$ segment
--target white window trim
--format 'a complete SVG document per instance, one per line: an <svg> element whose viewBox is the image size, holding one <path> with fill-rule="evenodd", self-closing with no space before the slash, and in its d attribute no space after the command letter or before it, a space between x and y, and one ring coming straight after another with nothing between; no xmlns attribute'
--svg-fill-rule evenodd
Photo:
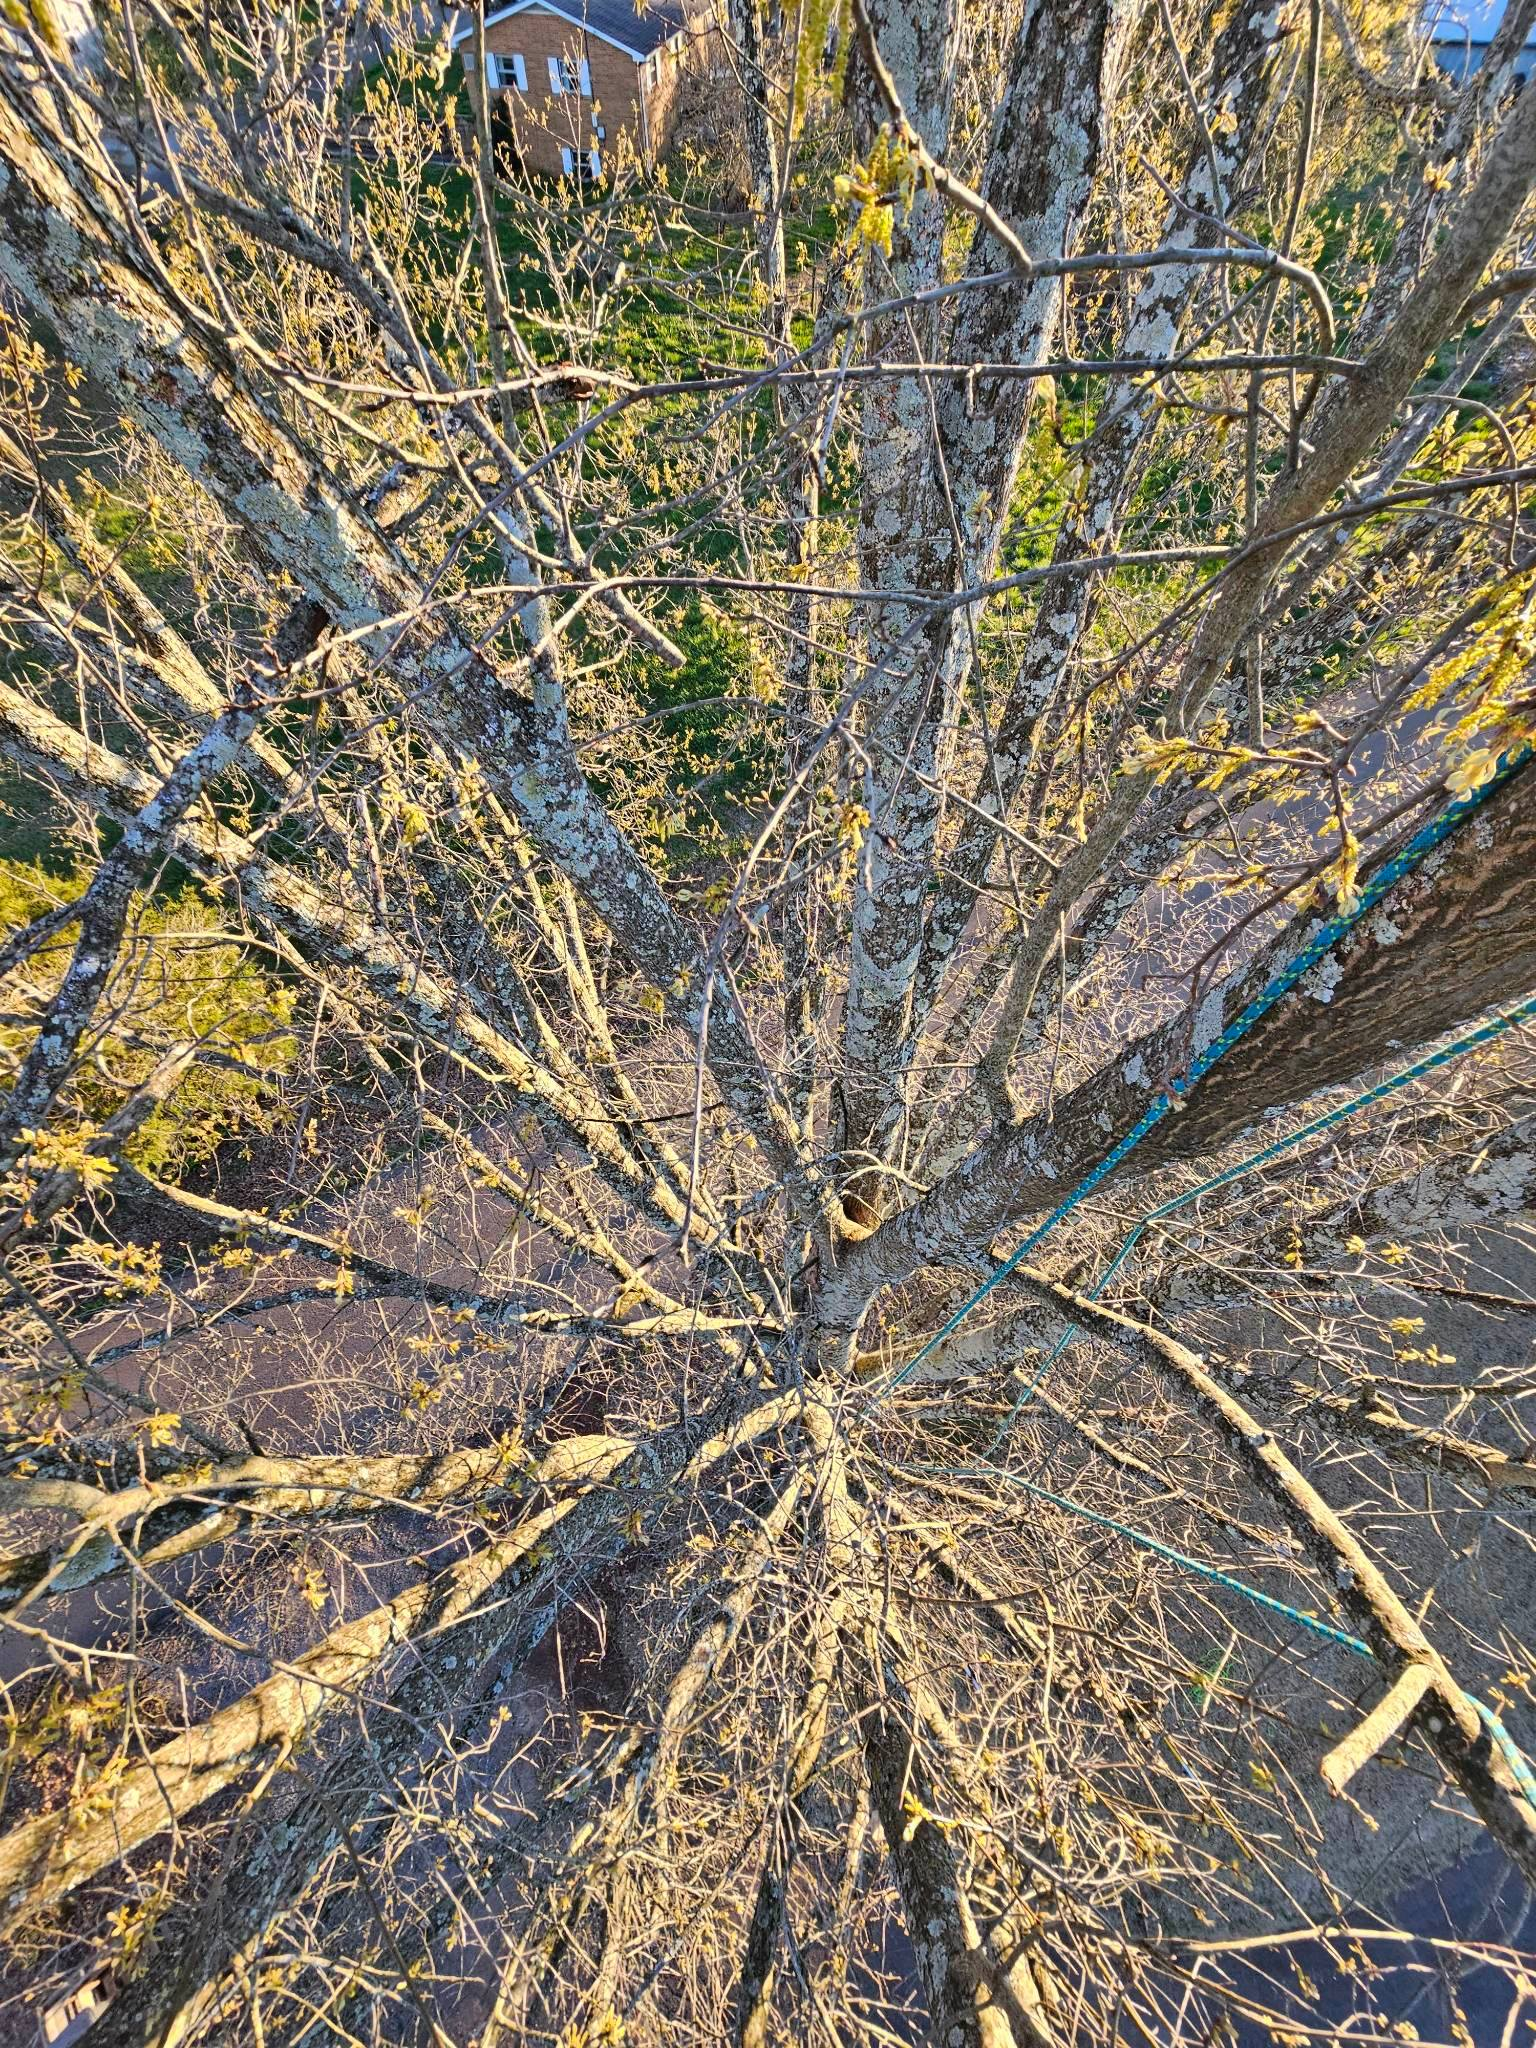
<svg viewBox="0 0 1536 2048"><path fill-rule="evenodd" d="M591 85L588 61L583 57L573 64L571 59L552 56L547 59L551 92L556 96L575 94L591 98Z"/></svg>

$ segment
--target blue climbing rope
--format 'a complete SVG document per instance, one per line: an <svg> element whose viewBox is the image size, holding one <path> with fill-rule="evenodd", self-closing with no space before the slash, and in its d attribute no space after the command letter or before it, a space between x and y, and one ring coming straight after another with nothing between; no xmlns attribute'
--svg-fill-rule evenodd
<svg viewBox="0 0 1536 2048"><path fill-rule="evenodd" d="M1025 1405L1082 1330L1070 1323L1027 1385L1020 1392L983 1453L980 1467L940 1467L947 1475L996 1478L1113 1533L1320 1637L1369 1658L1376 1656L1368 1642L1337 1625L1282 1600L1141 1530L1102 1514L991 1462ZM1536 996L1488 1019L1302 1127L1155 1208L1133 1226L1115 1256L1085 1297L1093 1301L1102 1294L1150 1226L1178 1209L1297 1148L1356 1113L1526 1021L1536 1020ZM1499 1718L1477 1695L1466 1695L1496 1743L1524 1797L1536 1810L1536 1775Z"/></svg>
<svg viewBox="0 0 1536 2048"><path fill-rule="evenodd" d="M980 1285L888 1384L887 1393L904 1384L930 1354L964 1323L981 1301L1075 1210L1172 1111L1178 1102L1356 925L1371 912L1390 889L1442 843L1473 813L1533 758L1533 748L1523 744L1502 758L1493 775L1478 788L1454 799L1371 877L1352 907L1324 921L1308 943L1191 1062L1187 1074L1157 1096L1140 1119L1069 1194Z"/></svg>
<svg viewBox="0 0 1536 2048"><path fill-rule="evenodd" d="M1037 1498L1118 1536L1326 1640L1376 1662L1376 1653L1366 1640L1313 1613L1309 1613L1155 1537L991 1463L970 1466L922 1468L940 1471L949 1478L1001 1479ZM1536 1778L1522 1752L1496 1715L1477 1695L1465 1695L1500 1750L1524 1798L1536 1810Z"/></svg>
<svg viewBox="0 0 1536 2048"><path fill-rule="evenodd" d="M1536 996L1492 1017L1289 1134L1149 1211L1130 1231L1107 1268L1085 1295L1088 1300L1098 1300L1150 1227L1208 1193L1236 1181L1482 1044L1489 1043L1519 1024L1536 1019ZM1081 1326L1070 1323L1021 1395L988 1450L995 1448L1007 1433L1018 1412L1077 1337Z"/></svg>
<svg viewBox="0 0 1536 2048"><path fill-rule="evenodd" d="M1069 1324L1028 1384L1020 1392L982 1455L983 1465L972 1469L941 1468L952 1475L997 1478L1109 1531L1321 1637L1372 1659L1375 1654L1366 1640L1259 1589L1144 1532L1099 1513L990 1462L1026 1404L1081 1331L1081 1325ZM1239 1179L1478 1046L1489 1043L1521 1023L1536 1019L1536 997L1532 997L1486 1020L1300 1128L1148 1212L1133 1228L1085 1298L1098 1299L1150 1226L1203 1195ZM1477 1695L1466 1695L1499 1748L1523 1796L1536 1810L1536 1775L1499 1718Z"/></svg>
<svg viewBox="0 0 1536 2048"><path fill-rule="evenodd" d="M1169 1113L1184 1095L1373 908L1385 893L1454 832L1489 797L1532 759L1533 748L1523 745L1504 757L1491 779L1448 805L1372 876L1352 908L1325 921L1310 941L1191 1063L1188 1073L1156 1098L1138 1122L1021 1244L997 1267L888 1383L887 1394L905 1383L929 1355L966 1322L980 1302L1056 1229ZM1011 1408L977 1467L940 1467L947 1475L1000 1479L1131 1542L1312 1633L1374 1661L1376 1655L1367 1641L1153 1537L989 1461L1048 1372L1080 1333L1070 1324ZM1098 1299L1151 1225L1205 1194L1233 1182L1477 1046L1536 1016L1535 996L1483 1022L1298 1129L1151 1210L1133 1228L1086 1298ZM1528 1803L1536 1810L1536 1776L1497 1715L1478 1698L1467 1695Z"/></svg>

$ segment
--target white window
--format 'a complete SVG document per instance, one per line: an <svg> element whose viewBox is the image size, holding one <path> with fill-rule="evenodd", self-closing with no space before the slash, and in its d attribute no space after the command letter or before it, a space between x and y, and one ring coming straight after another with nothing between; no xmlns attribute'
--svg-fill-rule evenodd
<svg viewBox="0 0 1536 2048"><path fill-rule="evenodd" d="M593 125L594 136L598 141L602 141L606 139L606 129L605 125L594 118Z"/></svg>
<svg viewBox="0 0 1536 2048"><path fill-rule="evenodd" d="M595 179L601 176L601 156L598 149L594 148L588 154L589 167L591 176Z"/></svg>
<svg viewBox="0 0 1536 2048"><path fill-rule="evenodd" d="M512 68L517 89L523 92L527 92L527 77L524 57L520 54L514 54L511 59Z"/></svg>
<svg viewBox="0 0 1536 2048"><path fill-rule="evenodd" d="M575 167L573 150L569 147L562 147L561 152L563 173L568 176L572 175Z"/></svg>
<svg viewBox="0 0 1536 2048"><path fill-rule="evenodd" d="M566 89L565 79L566 68L561 59L553 56L548 59L549 82L551 92L557 95L563 94Z"/></svg>
<svg viewBox="0 0 1536 2048"><path fill-rule="evenodd" d="M575 62L568 58L550 57L548 61L550 88L553 94L579 93L587 97L591 97L591 83L588 63L585 59Z"/></svg>

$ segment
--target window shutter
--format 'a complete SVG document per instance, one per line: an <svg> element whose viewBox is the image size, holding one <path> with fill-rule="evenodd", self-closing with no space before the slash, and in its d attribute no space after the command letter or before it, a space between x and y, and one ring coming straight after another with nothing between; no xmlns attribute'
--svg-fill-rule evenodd
<svg viewBox="0 0 1536 2048"><path fill-rule="evenodd" d="M561 150L563 174L570 175L573 171L574 165L573 150L567 146L563 146Z"/></svg>
<svg viewBox="0 0 1536 2048"><path fill-rule="evenodd" d="M519 91L527 92L527 81L524 57L520 54L515 54L512 58L513 73L516 86Z"/></svg>
<svg viewBox="0 0 1536 2048"><path fill-rule="evenodd" d="M561 60L553 56L548 59L548 68L551 92L557 95L563 94L564 88Z"/></svg>
<svg viewBox="0 0 1536 2048"><path fill-rule="evenodd" d="M595 148L589 152L589 161L591 174L595 179L601 175L601 158L599 150Z"/></svg>
<svg viewBox="0 0 1536 2048"><path fill-rule="evenodd" d="M487 89L493 93L500 89L501 81L499 60L496 53L487 51L485 55L485 76Z"/></svg>
<svg viewBox="0 0 1536 2048"><path fill-rule="evenodd" d="M579 63L578 79L579 91L583 96L590 97L592 92L589 65L587 59L582 58Z"/></svg>

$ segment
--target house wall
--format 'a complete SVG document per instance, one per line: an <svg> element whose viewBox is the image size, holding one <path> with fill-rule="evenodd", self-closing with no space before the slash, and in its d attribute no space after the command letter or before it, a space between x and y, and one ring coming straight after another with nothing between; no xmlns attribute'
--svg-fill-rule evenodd
<svg viewBox="0 0 1536 2048"><path fill-rule="evenodd" d="M563 171L562 149L601 151L605 170L615 158L621 133L627 133L635 157L646 160L639 68L630 56L555 15L532 9L486 27L486 48L502 59L502 86L496 105L510 122L520 155L530 169L556 176ZM574 67L586 59L592 91L590 99L577 93L552 94L548 60L565 59ZM513 54L522 55L527 75L527 92L508 87ZM600 140L594 130L599 123L607 133Z"/></svg>
<svg viewBox="0 0 1536 2048"><path fill-rule="evenodd" d="M710 14L695 14L677 38L657 51L641 68L653 153L658 157L665 153L672 139L687 77L709 68L718 54L718 35Z"/></svg>
<svg viewBox="0 0 1536 2048"><path fill-rule="evenodd" d="M557 177L564 168L562 150L600 150L605 172L616 162L623 135L635 160L648 165L666 151L675 124L684 80L694 67L709 61L715 35L710 16L697 17L676 39L641 62L556 15L532 8L499 22L486 24L486 48L502 60L502 87L496 97L497 110L510 122L519 153L528 168ZM548 60L562 58L574 66L586 59L592 91L590 99L575 93L552 94ZM513 55L523 56L528 90L511 85ZM472 46L460 45L460 57L473 62ZM606 131L601 139L594 133L597 124Z"/></svg>

